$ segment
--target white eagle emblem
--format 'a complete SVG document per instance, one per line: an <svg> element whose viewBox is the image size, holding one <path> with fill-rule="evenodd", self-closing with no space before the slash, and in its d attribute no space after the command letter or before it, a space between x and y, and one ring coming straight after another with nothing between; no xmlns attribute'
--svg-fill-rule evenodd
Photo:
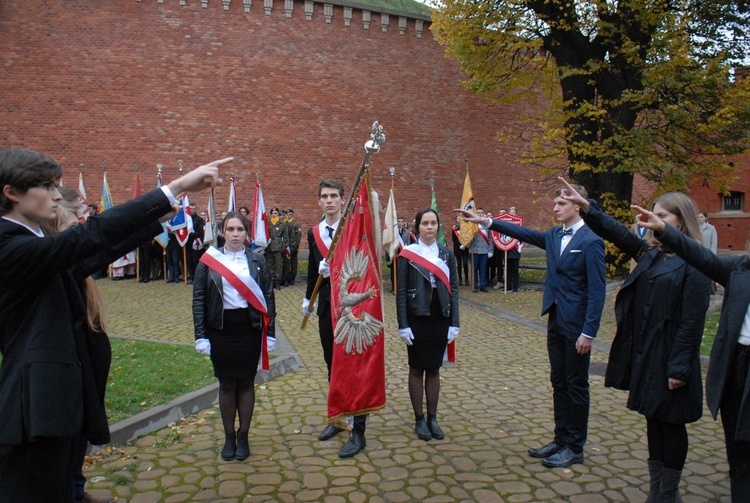
<svg viewBox="0 0 750 503"><path fill-rule="evenodd" d="M367 313L363 313L358 317L353 313L351 308L365 300L372 298L377 294L377 288L371 287L364 292L350 294L348 290L350 283L362 280L368 268L369 258L366 254L353 248L349 252L344 261L339 288L339 304L338 321L334 333L334 343L339 344L345 344L345 350L347 354L362 354L367 347L373 345L377 339L384 325L381 321Z"/></svg>

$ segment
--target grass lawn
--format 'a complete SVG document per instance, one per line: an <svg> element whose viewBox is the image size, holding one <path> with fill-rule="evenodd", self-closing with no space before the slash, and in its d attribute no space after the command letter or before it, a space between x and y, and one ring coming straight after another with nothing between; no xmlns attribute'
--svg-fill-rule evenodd
<svg viewBox="0 0 750 503"><path fill-rule="evenodd" d="M192 346L158 343L111 338L113 357L105 399L109 419L111 424L136 414L154 406L166 403L178 397L214 382L213 370L209 357L198 354Z"/></svg>
<svg viewBox="0 0 750 503"><path fill-rule="evenodd" d="M707 315L700 351L701 355L709 356L710 352L717 330L720 315L720 311L716 311Z"/></svg>

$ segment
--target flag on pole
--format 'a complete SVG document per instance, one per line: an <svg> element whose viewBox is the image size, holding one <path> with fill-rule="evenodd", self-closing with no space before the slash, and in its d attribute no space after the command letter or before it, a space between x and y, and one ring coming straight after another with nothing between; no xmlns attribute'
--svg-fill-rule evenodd
<svg viewBox="0 0 750 503"><path fill-rule="evenodd" d="M188 196L186 192L181 199L180 204L181 208L175 217L168 221L167 225L167 229L175 235L180 246L184 247L188 240L190 234L194 232Z"/></svg>
<svg viewBox="0 0 750 503"><path fill-rule="evenodd" d="M395 257L399 246L403 246L403 244L400 240L400 235L398 231L398 219L396 210L394 193L391 188L388 202L385 214L385 225L384 225L382 241L384 250L385 250L392 261Z"/></svg>
<svg viewBox="0 0 750 503"><path fill-rule="evenodd" d="M167 227L166 223L162 223L163 231L158 235L153 238L158 243L164 248L167 248L169 238L168 235ZM157 174L157 188L160 188L162 185L162 172L160 167Z"/></svg>
<svg viewBox="0 0 750 503"><path fill-rule="evenodd" d="M114 206L112 197L110 189L108 184L106 171L103 176L103 182L101 194L101 203L100 212L110 209Z"/></svg>
<svg viewBox="0 0 750 503"><path fill-rule="evenodd" d="M84 219L87 219L89 215L87 214L89 213L88 202L84 185L84 179L83 172L82 169L79 173L79 178L78 191L81 198L81 213Z"/></svg>
<svg viewBox="0 0 750 503"><path fill-rule="evenodd" d="M135 198L139 197L142 194L140 181L139 176L139 175L136 171L135 175L135 179L133 189L133 193L132 197Z"/></svg>
<svg viewBox="0 0 750 503"><path fill-rule="evenodd" d="M473 195L469 173L467 168L460 208L476 213L476 206ZM460 220L460 233L459 240L462 245L467 246L471 243L478 229L477 224Z"/></svg>
<svg viewBox="0 0 750 503"><path fill-rule="evenodd" d="M260 182L256 181L255 187L252 220L252 250L258 253L262 253L269 244L269 238L270 234L268 224L268 217L266 212L262 189Z"/></svg>
<svg viewBox="0 0 750 503"><path fill-rule="evenodd" d="M204 235L203 240L205 245L211 245L215 239L216 231L214 227L216 223L215 220L215 209L213 189L210 192L208 201L207 210L207 216L206 221L204 227Z"/></svg>
<svg viewBox="0 0 750 503"><path fill-rule="evenodd" d="M369 187L369 175L365 175L354 200L354 206L342 232L341 239L330 262L331 279L331 310L334 333L333 360L328 399L328 420L330 424L337 424L346 416L367 414L385 407L385 351L382 282L379 257L380 237L379 220L372 205Z"/></svg>
<svg viewBox="0 0 750 503"><path fill-rule="evenodd" d="M447 246L444 231L442 226L439 227L437 234L437 243L443 246ZM439 211L435 192L433 187L432 191L431 202L431 209L435 211L439 215Z"/></svg>
<svg viewBox="0 0 750 503"><path fill-rule="evenodd" d="M235 188L236 183L235 180L232 176L230 179L230 189L227 212L237 211L236 198L236 186Z"/></svg>

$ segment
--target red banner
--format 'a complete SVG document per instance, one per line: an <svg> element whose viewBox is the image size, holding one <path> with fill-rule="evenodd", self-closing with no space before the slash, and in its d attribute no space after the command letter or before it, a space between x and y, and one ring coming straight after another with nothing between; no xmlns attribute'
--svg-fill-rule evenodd
<svg viewBox="0 0 750 503"><path fill-rule="evenodd" d="M331 304L334 333L333 358L328 400L328 421L332 424L346 416L367 414L384 407L386 402L385 371L385 351L381 276L379 255L376 246L376 229L369 197L369 176L365 176L355 198L354 205L330 264L331 278Z"/></svg>
<svg viewBox="0 0 750 503"><path fill-rule="evenodd" d="M497 248L503 251L509 251L518 245L519 241L515 238L499 233L495 231L490 231L491 236L494 243ZM496 220L502 221L521 226L523 225L523 218L509 213L505 213L493 218Z"/></svg>

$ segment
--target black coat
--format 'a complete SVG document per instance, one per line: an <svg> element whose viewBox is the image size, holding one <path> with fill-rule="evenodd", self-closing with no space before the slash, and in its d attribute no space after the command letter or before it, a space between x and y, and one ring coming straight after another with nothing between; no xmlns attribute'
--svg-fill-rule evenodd
<svg viewBox="0 0 750 503"><path fill-rule="evenodd" d="M429 278L429 271L401 256L398 260L398 277L397 306L398 328L404 328L409 327L407 315L418 316L430 316L433 290ZM436 286L442 314L446 318L451 318L451 326L459 327L458 293L459 289L455 255L446 247L438 244L439 251L437 256L446 263L450 272L451 292L446 288L442 281L436 280Z"/></svg>
<svg viewBox="0 0 750 503"><path fill-rule="evenodd" d="M702 379L700 363L700 347L709 299L710 280L675 254L660 252L659 248L650 248L626 227L601 211L593 203L585 219L588 226L598 234L614 244L629 256L638 259L638 265L626 279L616 298L615 311L617 322L617 332L610 351L609 362L605 378L605 386L629 390L627 407L648 417L653 416L663 421L674 423L694 422L702 416ZM668 378L685 381L685 386L674 390L668 390Z"/></svg>
<svg viewBox="0 0 750 503"><path fill-rule="evenodd" d="M208 338L208 329L217 330L223 330L223 279L221 275L201 262L197 266L194 280L193 301L193 314L195 339ZM263 292L270 319L267 336L275 337L275 301L272 279L264 257L246 249L246 253L250 274L260 287ZM262 329L262 314L254 308L250 308L250 319L251 327L259 331Z"/></svg>
<svg viewBox="0 0 750 503"><path fill-rule="evenodd" d="M37 437L91 437L92 432L107 431L107 420L97 392L85 340L85 305L71 268L80 262L116 246L134 233L168 212L171 208L168 198L158 189L89 219L87 223L56 235L40 238L24 227L0 218L0 302L0 351L4 355L0 371L0 444L18 445Z"/></svg>
<svg viewBox="0 0 750 503"><path fill-rule="evenodd" d="M750 303L750 256L744 255L718 256L696 242L688 238L671 226L667 226L666 232L656 237L671 248L693 266L699 269L712 280L724 286L724 300L718 330L712 347L709 366L706 379L707 404L714 418L716 418L722 401L730 367L733 360L741 328ZM736 398L741 401L737 427L735 434L735 441L750 441L750 383L746 383L742 396Z"/></svg>

